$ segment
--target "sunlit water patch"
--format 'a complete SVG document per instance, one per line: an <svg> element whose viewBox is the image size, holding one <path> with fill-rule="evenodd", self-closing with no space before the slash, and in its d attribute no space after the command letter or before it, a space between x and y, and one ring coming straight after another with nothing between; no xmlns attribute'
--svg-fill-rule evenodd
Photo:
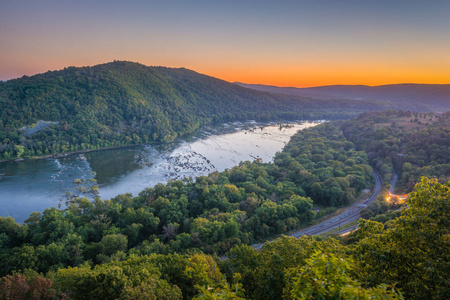
<svg viewBox="0 0 450 300"><path fill-rule="evenodd" d="M99 196L103 199L109 199L119 194L128 193L136 195L145 188L173 179L181 179L185 177L195 177L231 168L242 161L260 159L264 162L271 161L276 152L281 150L293 134L300 130L318 124L308 122L294 123L287 127L281 127L275 124L270 125L253 122L242 123L236 122L213 127L206 127L192 135L169 144L145 145L96 151L82 154L76 154L56 159L44 159L14 162L0 163L0 216L11 216L21 223L34 211L42 211L46 208L60 206L65 207L65 201L72 196L86 196L92 198L93 194L89 192L90 187L98 184Z"/></svg>

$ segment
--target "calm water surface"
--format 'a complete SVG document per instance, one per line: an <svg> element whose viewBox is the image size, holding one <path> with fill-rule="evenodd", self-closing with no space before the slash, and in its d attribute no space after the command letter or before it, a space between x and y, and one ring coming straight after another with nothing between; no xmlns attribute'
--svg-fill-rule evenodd
<svg viewBox="0 0 450 300"><path fill-rule="evenodd" d="M318 124L311 122L291 123L292 127L280 129L279 125L249 122L247 123L230 123L214 127L206 127L190 136L170 144L146 145L97 151L81 154L75 154L64 158L31 160L27 161L0 163L0 216L10 216L22 223L34 211L42 211L47 208L60 206L65 207L64 203L68 195L93 196L88 192L84 192L83 188L88 190L91 185L98 184L100 197L105 200L126 192L136 195L145 188L153 186L160 182L166 182L170 179L180 179L184 177L205 175L214 171L222 171L247 160L252 161L259 157L265 162L271 161L276 152L280 151L296 131ZM82 184L73 183L77 179L83 180Z"/></svg>

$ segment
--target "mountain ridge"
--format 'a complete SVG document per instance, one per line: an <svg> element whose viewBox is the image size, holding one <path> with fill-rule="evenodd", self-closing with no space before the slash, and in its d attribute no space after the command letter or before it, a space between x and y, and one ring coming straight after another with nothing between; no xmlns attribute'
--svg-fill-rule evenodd
<svg viewBox="0 0 450 300"><path fill-rule="evenodd" d="M235 83L239 85L257 90L288 95L294 96L313 97L320 97L328 99L372 100L386 103L394 108L405 109L405 105L412 105L411 110L440 110L444 111L450 109L450 84L423 84L411 83L391 84L375 86L361 85L333 85L303 88L289 87L280 87L270 85Z"/></svg>
<svg viewBox="0 0 450 300"><path fill-rule="evenodd" d="M61 70L23 77L0 83L0 160L25 157L44 156L52 154L153 142L169 142L180 136L192 132L204 124L249 119L263 120L296 119L324 119L347 118L361 111L375 110L383 107L378 104L368 102L342 101L334 101L256 91L184 68L150 67L137 63L124 61L115 61L90 67L68 67ZM40 120L58 122L30 136L25 136L22 129L31 126Z"/></svg>

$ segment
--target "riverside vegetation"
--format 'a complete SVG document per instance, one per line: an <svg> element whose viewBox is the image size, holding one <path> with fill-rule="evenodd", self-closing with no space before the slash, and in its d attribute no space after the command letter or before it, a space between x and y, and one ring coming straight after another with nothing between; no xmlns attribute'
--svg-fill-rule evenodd
<svg viewBox="0 0 450 300"><path fill-rule="evenodd" d="M21 226L9 218L0 218L0 288L0 299L50 299L55 298L94 299L317 299L446 299L450 288L448 273L450 266L449 222L450 204L449 160L448 149L450 113L434 116L427 115L428 125L423 122L425 116L403 111L388 111L363 114L350 121L329 122L298 132L275 158L273 163L245 162L229 170L193 179L173 181L144 190L136 198L127 193L109 200L76 198L63 210L53 208L32 214ZM363 189L373 186L372 169L369 162L389 180L394 168L405 185L398 190L408 191L414 186L403 211L382 215L389 208L382 198L375 202L366 217L380 214L372 220L360 220L359 229L347 237L281 237L271 243L266 243L259 252L248 245L255 242L307 224L326 213L354 201ZM415 179L424 174L435 179ZM220 260L218 256L224 254L228 259ZM426 169L427 161L432 167Z"/></svg>
<svg viewBox="0 0 450 300"><path fill-rule="evenodd" d="M60 71L49 72L29 77L0 82L0 160L47 156L56 154L154 142L169 142L180 136L193 131L203 124L252 119L261 121L280 119L326 119L347 118L361 111L380 109L381 105L363 101L341 100L337 101L314 99L259 92L185 69L176 69L161 67L148 67L135 63L120 61L84 68L70 67Z"/></svg>

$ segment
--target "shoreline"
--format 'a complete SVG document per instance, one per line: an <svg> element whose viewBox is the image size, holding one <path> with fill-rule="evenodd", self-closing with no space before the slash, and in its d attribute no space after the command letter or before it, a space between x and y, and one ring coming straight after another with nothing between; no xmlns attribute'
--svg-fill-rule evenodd
<svg viewBox="0 0 450 300"><path fill-rule="evenodd" d="M104 150L118 149L122 148L140 146L144 145L167 144L174 142L176 138L175 139L169 142L164 142L156 141L152 142L135 144L116 146L94 149L79 150L75 151L59 153L42 156L39 156L20 158L5 160L0 160L0 163L16 162L36 160L40 159L57 158L62 158L77 154L80 154L92 152ZM316 122L320 123L326 120L298 120L294 121L275 121L259 122L269 126L275 124L282 126L286 126L285 124L299 123L310 122L316 123ZM213 125L215 124L204 124L198 128L193 131L177 137L180 138L190 135L204 127ZM255 120L248 120L246 121L238 121L223 123L220 125L233 123L237 122L244 123L252 122Z"/></svg>
<svg viewBox="0 0 450 300"><path fill-rule="evenodd" d="M11 212L14 208L12 203L23 201L30 196L36 204L28 214L20 212L9 214L21 222L27 218L32 211L41 211L50 207L56 207L58 199L64 198L64 192L69 191L73 194L80 194L76 190L73 180L77 178L97 179L107 184L100 191L101 199L111 199L121 194L130 193L136 196L144 189L172 179L177 180L181 178L204 176L218 169L231 168L237 165L239 161L254 160L250 157L265 157L270 154L270 158L284 147L286 142L299 130L318 124L301 120L292 128L280 130L276 122L266 123L243 123L239 122L229 123L224 126L207 126L200 132L178 139L171 143L154 143L136 146L128 145L108 149L102 152L91 152L99 149L76 151L36 158L30 158L21 163L8 163L0 165L1 169L5 169L10 177L9 182L4 182L2 177L0 188L5 188L5 196L10 199ZM246 152L240 153L246 143L253 149ZM22 183L29 184L31 188L27 188ZM225 144L228 140L236 143ZM235 150L229 150L227 144ZM263 126L268 129L260 131ZM283 139L274 138L279 135ZM194 149L189 144L195 144ZM21 174L25 176L12 177ZM208 143L201 142L208 139ZM98 171L100 177L96 178ZM205 155L209 152L212 156ZM235 138L233 134L238 134Z"/></svg>
<svg viewBox="0 0 450 300"><path fill-rule="evenodd" d="M117 149L121 148L132 147L143 145L164 144L164 142L150 142L148 143L134 144L118 146L108 147L96 149L78 150L76 151L66 152L54 154L43 156L29 157L16 159L4 160L0 160L0 163L15 162L27 161L43 159L54 158L62 158L67 157L72 155L81 154L98 151L105 150Z"/></svg>

